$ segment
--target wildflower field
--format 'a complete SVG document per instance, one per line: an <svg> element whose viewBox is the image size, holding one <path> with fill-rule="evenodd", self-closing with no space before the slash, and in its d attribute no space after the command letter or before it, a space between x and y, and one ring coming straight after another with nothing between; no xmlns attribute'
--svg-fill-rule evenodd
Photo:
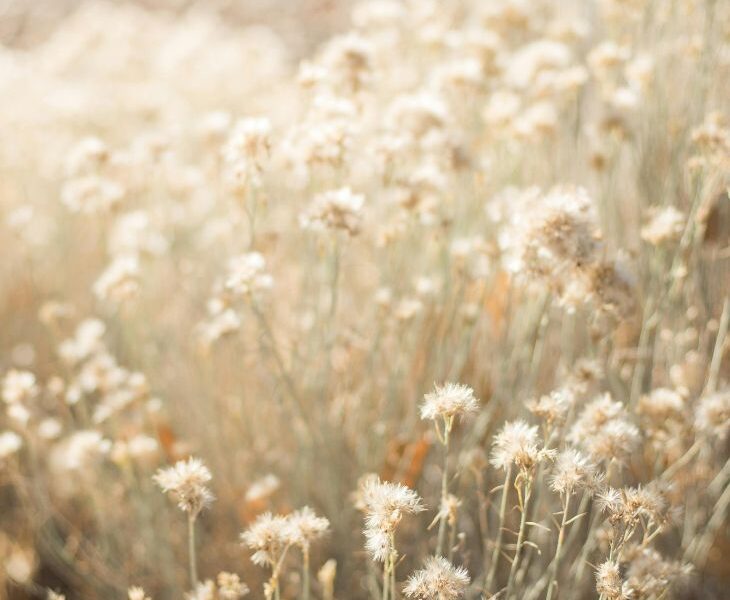
<svg viewBox="0 0 730 600"><path fill-rule="evenodd" d="M729 0L0 0L0 600L672 600L722 600L730 597L730 9Z"/></svg>

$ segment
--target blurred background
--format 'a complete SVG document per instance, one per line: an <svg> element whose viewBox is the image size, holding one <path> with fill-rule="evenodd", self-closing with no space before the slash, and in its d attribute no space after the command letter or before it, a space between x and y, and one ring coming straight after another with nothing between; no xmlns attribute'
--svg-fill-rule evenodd
<svg viewBox="0 0 730 600"><path fill-rule="evenodd" d="M110 2L118 6L126 4L146 9L178 15L191 10L203 10L219 15L231 26L244 26L264 23L285 39L290 48L299 53L307 53L320 41L341 27L352 5L351 0L115 0ZM88 2L87 0L0 0L0 43L14 48L29 48L47 38L66 16Z"/></svg>

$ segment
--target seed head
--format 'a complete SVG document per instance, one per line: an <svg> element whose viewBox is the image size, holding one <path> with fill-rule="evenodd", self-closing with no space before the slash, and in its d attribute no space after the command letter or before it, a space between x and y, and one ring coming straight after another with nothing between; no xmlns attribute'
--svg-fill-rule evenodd
<svg viewBox="0 0 730 600"><path fill-rule="evenodd" d="M128 600L151 600L145 593L144 589L140 587L134 587L128 588Z"/></svg>
<svg viewBox="0 0 730 600"><path fill-rule="evenodd" d="M448 382L441 386L435 385L435 391L424 395L424 401L421 406L421 418L433 420L442 418L446 420L476 412L479 407L478 401L474 396L474 392L472 388L462 384Z"/></svg>
<svg viewBox="0 0 730 600"><path fill-rule="evenodd" d="M5 431L0 433L0 465L7 458L17 452L22 446L22 439L19 435L12 431Z"/></svg>
<svg viewBox="0 0 730 600"><path fill-rule="evenodd" d="M24 404L36 397L39 391L36 381L35 375L31 372L11 369L6 374L2 381L2 398L8 404Z"/></svg>
<svg viewBox="0 0 730 600"><path fill-rule="evenodd" d="M288 516L292 530L292 534L297 545L304 549L308 549L310 544L326 535L329 530L329 520L324 517L318 517L311 508L305 506Z"/></svg>
<svg viewBox="0 0 730 600"><path fill-rule="evenodd" d="M301 227L316 231L331 230L342 230L351 235L355 235L360 232L362 211L365 196L353 193L349 186L321 193L315 197L307 212L302 215L300 219Z"/></svg>
<svg viewBox="0 0 730 600"><path fill-rule="evenodd" d="M229 260L227 273L224 285L225 289L238 296L246 296L258 291L271 288L273 284L273 278L266 271L266 262L264 256L257 252L251 252L233 258Z"/></svg>
<svg viewBox="0 0 730 600"><path fill-rule="evenodd" d="M552 460L555 455L555 450L541 449L538 443L538 426L530 426L523 419L506 423L502 429L495 437L490 462L494 467L505 470L513 464L523 471L527 471L543 460Z"/></svg>
<svg viewBox="0 0 730 600"><path fill-rule="evenodd" d="M571 448L564 450L558 455L553 473L550 479L550 487L556 492L562 495L571 495L577 489L594 487L596 480L596 467L585 455L578 450Z"/></svg>
<svg viewBox="0 0 730 600"><path fill-rule="evenodd" d="M696 411L695 422L695 427L698 432L724 440L730 431L730 390L726 389L725 390L706 396L700 401Z"/></svg>
<svg viewBox="0 0 730 600"><path fill-rule="evenodd" d="M267 512L259 516L241 536L241 542L254 552L251 561L260 566L271 566L275 564L285 549L297 540L289 518L279 515L273 515Z"/></svg>
<svg viewBox="0 0 730 600"><path fill-rule="evenodd" d="M412 514L425 510L420 497L414 491L399 483L382 482L379 478L366 480L363 487L360 500L365 512L365 525L366 547L374 560L383 562L394 549L392 543L393 535L404 514Z"/></svg>
<svg viewBox="0 0 730 600"><path fill-rule="evenodd" d="M239 576L236 574L223 571L219 573L217 577L218 591L219 600L238 600L249 593L249 589L247 585L241 581Z"/></svg>
<svg viewBox="0 0 730 600"><path fill-rule="evenodd" d="M424 568L413 573L404 588L404 592L407 597L422 600L456 600L463 596L470 582L470 578L465 568L455 566L446 559L439 556L431 556L424 562Z"/></svg>
<svg viewBox="0 0 730 600"><path fill-rule="evenodd" d="M180 509L195 518L203 508L207 507L215 499L206 485L212 478L211 473L200 459L191 457L186 461L179 461L172 467L165 469L160 469L154 477L155 481L165 493L169 494L177 502Z"/></svg>
<svg viewBox="0 0 730 600"><path fill-rule="evenodd" d="M630 597L630 592L628 588L622 581L620 571L619 564L615 562L607 560L599 566L596 572L596 590L598 594L604 596L609 600L628 600Z"/></svg>

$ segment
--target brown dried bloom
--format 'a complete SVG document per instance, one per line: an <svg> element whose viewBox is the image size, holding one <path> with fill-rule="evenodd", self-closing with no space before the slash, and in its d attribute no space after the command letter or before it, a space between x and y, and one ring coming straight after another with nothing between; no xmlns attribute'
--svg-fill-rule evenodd
<svg viewBox="0 0 730 600"><path fill-rule="evenodd" d="M660 597L687 578L692 570L691 565L667 560L657 551L649 546L634 545L622 552L622 562L626 562L626 580L628 587L633 591L633 600L640 600Z"/></svg>
<svg viewBox="0 0 730 600"><path fill-rule="evenodd" d="M632 527L636 525L640 517L646 519L649 525L659 526L665 523L667 519L667 501L657 485L653 483L645 486L635 487L628 487L617 490L609 487L598 495L600 509L608 514L609 521L613 524L622 523L627 527Z"/></svg>
<svg viewBox="0 0 730 600"><path fill-rule="evenodd" d="M686 408L685 399L680 393L668 388L656 388L649 393L641 396L638 403L637 412L642 418L642 422L646 429L647 437L654 443L663 444L671 435L684 427Z"/></svg>

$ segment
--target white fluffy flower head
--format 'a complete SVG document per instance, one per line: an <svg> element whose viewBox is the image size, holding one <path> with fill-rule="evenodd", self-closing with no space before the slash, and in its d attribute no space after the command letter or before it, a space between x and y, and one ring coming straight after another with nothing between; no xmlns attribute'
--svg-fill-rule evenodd
<svg viewBox="0 0 730 600"><path fill-rule="evenodd" d="M478 401L475 397L473 389L468 386L461 384L448 382L442 385L435 385L434 391L425 395L420 412L422 419L434 420L441 418L446 420L476 412L479 407Z"/></svg>
<svg viewBox="0 0 730 600"><path fill-rule="evenodd" d="M172 467L165 469L160 469L154 477L155 482L178 503L179 508L193 517L197 516L200 511L211 503L214 498L207 486L212 477L210 472L200 459L192 457L185 461L179 461Z"/></svg>

